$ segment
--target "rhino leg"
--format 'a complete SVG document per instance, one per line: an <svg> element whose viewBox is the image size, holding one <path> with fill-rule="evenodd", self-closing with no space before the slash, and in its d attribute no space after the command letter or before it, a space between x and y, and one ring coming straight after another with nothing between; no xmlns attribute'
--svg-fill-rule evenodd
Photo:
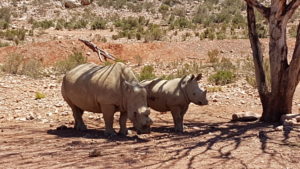
<svg viewBox="0 0 300 169"><path fill-rule="evenodd" d="M82 117L83 113L83 112L84 111L79 108L73 105L72 106L70 105L71 108L73 112L73 116L75 121L74 128L75 129L80 131L84 131L88 129L87 128L83 121Z"/></svg>
<svg viewBox="0 0 300 169"><path fill-rule="evenodd" d="M127 135L128 133L127 127L126 126L127 116L127 112L121 112L120 115L119 121L120 129L119 134L123 135Z"/></svg>
<svg viewBox="0 0 300 169"><path fill-rule="evenodd" d="M172 114L175 127L175 132L183 132L183 116L181 114L181 108L179 107L171 107L171 112Z"/></svg>
<svg viewBox="0 0 300 169"><path fill-rule="evenodd" d="M103 116L105 123L105 134L109 136L115 136L116 134L115 130L113 129L113 125L115 109L114 105L101 105L101 110L103 114Z"/></svg>

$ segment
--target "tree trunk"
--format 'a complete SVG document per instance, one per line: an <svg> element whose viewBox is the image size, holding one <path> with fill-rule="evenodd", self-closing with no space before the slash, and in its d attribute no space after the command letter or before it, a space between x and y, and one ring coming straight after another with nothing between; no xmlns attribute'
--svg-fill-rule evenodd
<svg viewBox="0 0 300 169"><path fill-rule="evenodd" d="M271 6L267 8L261 4L256 0L245 0L247 3L247 17L248 21L249 37L253 54L255 69L256 80L259 94L262 103L263 111L261 119L262 121L271 122L279 122L282 115L291 113L293 96L297 85L300 79L300 26L298 25L297 37L293 56L289 65L287 56L288 52L288 49L286 41L286 29L288 21L300 4L300 0L291 0L288 5L286 0L271 0ZM266 84L265 72L263 68L263 56L256 30L256 22L253 7L257 8L260 13L267 19L269 26L270 41L269 42L269 54L271 81L271 87L269 90Z"/></svg>

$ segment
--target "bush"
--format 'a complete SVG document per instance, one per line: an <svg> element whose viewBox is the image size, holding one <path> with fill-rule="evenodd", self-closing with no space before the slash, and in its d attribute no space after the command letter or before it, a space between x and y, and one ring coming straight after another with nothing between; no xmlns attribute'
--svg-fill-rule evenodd
<svg viewBox="0 0 300 169"><path fill-rule="evenodd" d="M170 26L170 30L172 28L184 29L182 28L191 28L192 26L192 22L188 19L185 17L181 17L177 18Z"/></svg>
<svg viewBox="0 0 300 169"><path fill-rule="evenodd" d="M168 13L169 9L169 6L164 4L163 4L159 7L158 11L164 16Z"/></svg>
<svg viewBox="0 0 300 169"><path fill-rule="evenodd" d="M145 66L144 66L139 75L138 78L140 81L145 80L150 80L156 78L156 75L154 74L154 70L153 66L149 65Z"/></svg>
<svg viewBox="0 0 300 169"><path fill-rule="evenodd" d="M42 69L42 65L41 61L34 59L30 59L27 61L23 58L25 57L19 54L14 53L9 55L8 55L6 60L2 68L3 71L8 73L13 74L25 75L30 77L35 78L41 77L42 73L41 74Z"/></svg>
<svg viewBox="0 0 300 169"><path fill-rule="evenodd" d="M91 29L93 30L102 29L106 29L106 27L107 21L104 19L100 17L96 19L91 25Z"/></svg>
<svg viewBox="0 0 300 169"><path fill-rule="evenodd" d="M162 40L163 37L165 33L164 32L159 26L160 25L152 24L154 25L150 25L150 26L146 32L145 38L145 42L157 40L157 41Z"/></svg>
<svg viewBox="0 0 300 169"><path fill-rule="evenodd" d="M8 40L13 40L17 43L15 44L19 44L16 42L25 40L27 30L26 30L22 28L23 29L8 30L4 31L0 31L0 37L4 38Z"/></svg>
<svg viewBox="0 0 300 169"><path fill-rule="evenodd" d="M20 73L21 74L34 78L36 78L41 77L42 73L41 74L42 69L42 65L41 61L39 61L35 59L30 59L29 61L25 62L24 63L23 67Z"/></svg>
<svg viewBox="0 0 300 169"><path fill-rule="evenodd" d="M235 75L232 71L228 70L221 70L219 71L218 71L214 74L210 76L208 80L213 83L217 85L225 85L231 83L235 80Z"/></svg>
<svg viewBox="0 0 300 169"><path fill-rule="evenodd" d="M11 12L10 8L0 8L0 29L6 29L8 28L11 21Z"/></svg>
<svg viewBox="0 0 300 169"><path fill-rule="evenodd" d="M32 27L33 29L37 28L48 29L55 26L54 22L51 20L44 20L42 21L34 21Z"/></svg>
<svg viewBox="0 0 300 169"><path fill-rule="evenodd" d="M219 50L215 49L208 51L209 63L218 63L219 61L219 56L218 58L219 52Z"/></svg>
<svg viewBox="0 0 300 169"><path fill-rule="evenodd" d="M0 48L3 47L9 46L9 43L4 42L4 43L0 41Z"/></svg>
<svg viewBox="0 0 300 169"><path fill-rule="evenodd" d="M67 59L65 60L60 61L56 63L55 68L56 71L58 71L58 73L65 73L70 70L77 66L78 65L82 64L87 62L87 58L83 56L81 52L75 51L74 50L73 54L69 55Z"/></svg>
<svg viewBox="0 0 300 169"><path fill-rule="evenodd" d="M6 56L6 59L4 64L2 68L3 71L7 73L14 74L16 74L20 72L21 71L21 67L23 63L24 57L23 55L15 53L13 53L11 54Z"/></svg>

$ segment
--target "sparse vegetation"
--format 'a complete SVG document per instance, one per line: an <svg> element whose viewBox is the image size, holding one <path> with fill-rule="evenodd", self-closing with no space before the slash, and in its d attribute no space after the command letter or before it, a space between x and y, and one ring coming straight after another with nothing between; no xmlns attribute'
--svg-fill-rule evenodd
<svg viewBox="0 0 300 169"><path fill-rule="evenodd" d="M9 46L9 43L5 42L1 42L0 40L0 48L3 47Z"/></svg>
<svg viewBox="0 0 300 169"><path fill-rule="evenodd" d="M23 29L9 29L1 31L0 32L0 38L3 38L7 40L14 41L17 46L20 42L20 41L24 41L26 36L27 30L22 28Z"/></svg>
<svg viewBox="0 0 300 169"><path fill-rule="evenodd" d="M11 54L6 56L6 59L4 65L2 66L2 70L7 73L14 74L25 75L30 77L35 78L41 77L42 73L41 74L42 69L42 65L41 61L40 61L33 59L26 60L23 55L15 53L13 53Z"/></svg>
<svg viewBox="0 0 300 169"><path fill-rule="evenodd" d="M7 73L16 74L20 72L22 68L21 67L23 63L24 57L23 55L15 53L13 53L8 55L7 54L6 59L4 65L2 66L2 70Z"/></svg>
<svg viewBox="0 0 300 169"><path fill-rule="evenodd" d="M83 56L83 54L81 52L77 51L73 51L73 54L69 55L67 59L66 60L58 61L55 66L55 70L59 73L65 73L75 67L80 64L86 63L87 62L87 58Z"/></svg>
<svg viewBox="0 0 300 169"><path fill-rule="evenodd" d="M216 49L212 49L214 50L208 51L208 55L209 63L218 63L219 61L219 56L218 58L219 52L220 51Z"/></svg>
<svg viewBox="0 0 300 169"><path fill-rule="evenodd" d="M42 76L42 71L43 69L41 61L34 59L29 59L28 61L24 62L23 68L22 69L21 74L26 75L33 78L38 78Z"/></svg>
<svg viewBox="0 0 300 169"><path fill-rule="evenodd" d="M150 80L156 78L156 76L154 72L154 69L152 65L146 65L148 66L144 66L141 71L138 77L139 81L146 80Z"/></svg>
<svg viewBox="0 0 300 169"><path fill-rule="evenodd" d="M0 8L0 29L8 29L11 21L11 9L7 7L3 8Z"/></svg>
<svg viewBox="0 0 300 169"><path fill-rule="evenodd" d="M228 70L220 70L218 71L214 74L213 74L209 77L209 81L215 84L216 85L225 85L231 83L235 80L235 75L232 71Z"/></svg>

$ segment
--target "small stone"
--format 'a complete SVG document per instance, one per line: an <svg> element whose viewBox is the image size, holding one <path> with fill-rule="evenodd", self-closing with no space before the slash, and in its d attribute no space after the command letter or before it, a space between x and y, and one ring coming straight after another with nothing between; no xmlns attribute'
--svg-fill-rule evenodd
<svg viewBox="0 0 300 169"><path fill-rule="evenodd" d="M196 126L194 126L193 129L198 130L200 130L200 128Z"/></svg>
<svg viewBox="0 0 300 169"><path fill-rule="evenodd" d="M52 116L54 114L51 112L49 112L45 115L48 116Z"/></svg>
<svg viewBox="0 0 300 169"><path fill-rule="evenodd" d="M102 155L100 150L95 149L89 153L89 157L97 157Z"/></svg>
<svg viewBox="0 0 300 169"><path fill-rule="evenodd" d="M261 116L257 114L252 112L237 112L239 113L234 113L232 116L232 121L254 121L259 119L260 117Z"/></svg>
<svg viewBox="0 0 300 169"><path fill-rule="evenodd" d="M26 120L33 120L35 118L31 115L28 115L26 118Z"/></svg>
<svg viewBox="0 0 300 169"><path fill-rule="evenodd" d="M283 131L283 125L279 125L281 126L278 126L274 129L277 131Z"/></svg>
<svg viewBox="0 0 300 169"><path fill-rule="evenodd" d="M66 111L67 112L63 112L62 111L61 116L68 116L68 112Z"/></svg>

